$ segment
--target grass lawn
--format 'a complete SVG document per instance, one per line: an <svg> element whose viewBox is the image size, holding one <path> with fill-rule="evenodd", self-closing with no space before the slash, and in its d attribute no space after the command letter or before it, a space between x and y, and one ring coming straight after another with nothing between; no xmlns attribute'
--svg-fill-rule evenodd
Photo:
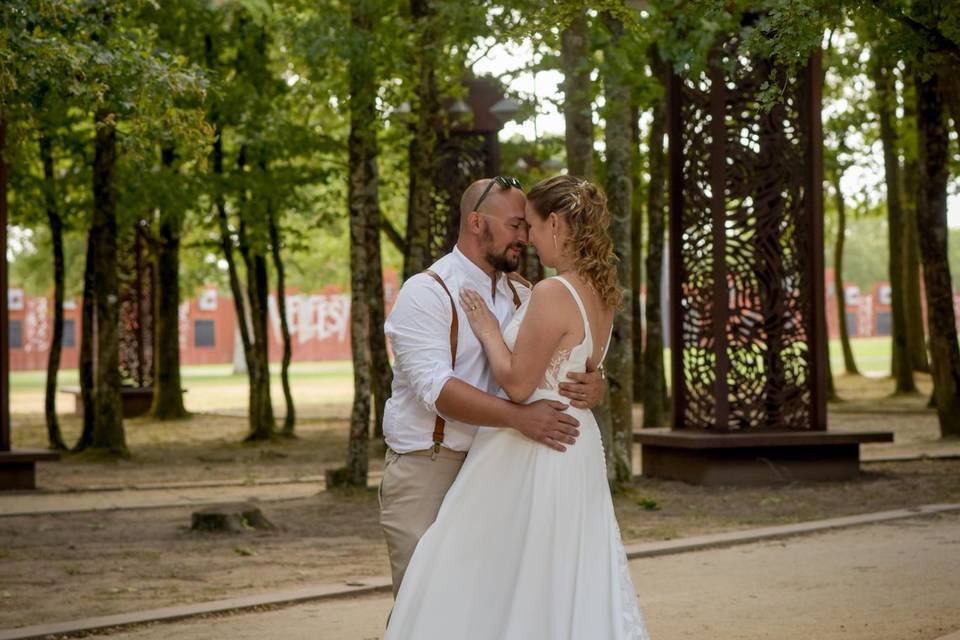
<svg viewBox="0 0 960 640"><path fill-rule="evenodd" d="M246 409L248 384L246 374L234 374L232 365L212 365L186 366L181 369L183 387L187 390L184 400L189 411L196 412L223 411L241 411ZM330 405L349 402L352 397L352 364L349 360L348 361L291 363L291 384L295 406L311 412ZM43 412L45 371L22 371L11 373L11 414L35 414ZM272 395L275 407L283 414L283 398L280 380L280 364L275 364L270 366L273 374ZM60 371L59 384L61 389L78 385L77 369ZM57 399L58 412L68 412L73 410L73 397L60 392Z"/></svg>
<svg viewBox="0 0 960 640"><path fill-rule="evenodd" d="M185 400L188 409L195 412L222 411L238 412L245 409L247 402L247 379L245 374L234 374L232 364L184 366L182 372L183 385L187 392ZM348 361L328 361L324 362L296 362L291 364L291 383L295 405L309 413L329 410L329 405L348 403L352 397L352 363ZM11 412L15 414L42 414L45 371L19 371L11 373ZM891 340L887 337L853 339L851 343L857 365L862 373L876 376L888 374L891 354ZM270 369L274 375L272 395L276 407L282 415L283 398L279 378L280 364L273 364ZM839 340L831 340L830 345L832 371L836 374L842 372L843 364ZM61 370L59 378L60 388L78 386L77 369ZM58 412L72 411L73 398L62 393L58 395ZM668 385L670 381L670 349L664 351Z"/></svg>

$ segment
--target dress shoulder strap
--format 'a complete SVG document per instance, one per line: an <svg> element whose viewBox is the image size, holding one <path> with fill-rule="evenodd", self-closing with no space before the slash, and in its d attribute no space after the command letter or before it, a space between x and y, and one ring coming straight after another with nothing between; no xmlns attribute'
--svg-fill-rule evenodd
<svg viewBox="0 0 960 640"><path fill-rule="evenodd" d="M593 338L588 316L584 305L580 296L576 289L565 277L558 275L553 278L562 282L570 292L576 303L581 313L585 334L585 340L588 335L589 337L592 350Z"/></svg>

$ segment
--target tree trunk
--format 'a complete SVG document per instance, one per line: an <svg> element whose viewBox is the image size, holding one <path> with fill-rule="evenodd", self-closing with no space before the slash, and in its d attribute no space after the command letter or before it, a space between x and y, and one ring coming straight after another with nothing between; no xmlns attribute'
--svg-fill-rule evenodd
<svg viewBox="0 0 960 640"><path fill-rule="evenodd" d="M832 373L832 367L830 358L829 341L824 339L823 355L825 363L827 386L827 402L839 402L840 400L836 390L834 379ZM823 313L826 314L825 304ZM824 326L827 326L825 322Z"/></svg>
<svg viewBox="0 0 960 640"><path fill-rule="evenodd" d="M590 70L588 60L588 27L585 13L580 12L561 33L561 61L564 78L563 86L564 94L565 140L567 159L567 169L569 174L589 179L593 178L593 130Z"/></svg>
<svg viewBox="0 0 960 640"><path fill-rule="evenodd" d="M920 285L921 271L916 213L917 169L916 157L908 160L904 170L904 183L907 188L908 205L904 207L904 246L903 257L904 305L906 312L908 347L913 371L929 373L930 369L923 318L922 294Z"/></svg>
<svg viewBox="0 0 960 640"><path fill-rule="evenodd" d="M917 74L915 78L918 128L919 188L917 218L927 304L931 359L941 437L960 436L960 354L953 303L953 294L947 247L946 191L948 166L948 141L942 92L938 73L932 73L926 77Z"/></svg>
<svg viewBox="0 0 960 640"><path fill-rule="evenodd" d="M180 365L179 305L180 301L179 278L179 252L182 221L182 212L171 207L172 199L168 199L167 205L160 209L157 241L154 245L156 284L154 288L155 324L153 395L151 414L157 420L175 420L184 418L189 415L184 406ZM163 168L170 176L175 173L175 150L171 147L164 147L161 151Z"/></svg>
<svg viewBox="0 0 960 640"><path fill-rule="evenodd" d="M249 305L250 323L253 333L247 360L249 380L249 432L244 441L270 440L274 436L275 424L270 389L269 355L267 332L269 286L267 274L266 259L261 248L253 248L247 234L242 211L239 229L239 247L245 263L247 279L247 301Z"/></svg>
<svg viewBox="0 0 960 640"><path fill-rule="evenodd" d="M906 314L908 345L913 371L931 373L923 321L923 310L920 284L921 272L916 214L918 194L918 165L915 145L905 144L901 147L905 160L902 176L903 180L904 208L903 291L903 301ZM904 130L916 130L915 100L912 74L909 64L903 75L904 99Z"/></svg>
<svg viewBox="0 0 960 640"><path fill-rule="evenodd" d="M369 271L372 258L368 230L378 208L377 139L378 124L376 106L377 85L373 61L358 51L349 60L350 102L350 132L348 140L349 171L348 202L350 215L351 317L351 344L354 374L354 397L352 409L347 463L340 480L343 484L365 488L368 478L368 456L371 395L370 310L368 289L371 279ZM351 25L353 37L368 43L373 37L373 8L368 0L355 0L351 4Z"/></svg>
<svg viewBox="0 0 960 640"><path fill-rule="evenodd" d="M892 302L892 351L891 372L895 380L895 394L915 393L917 389L913 377L913 371L908 344L906 313L904 302L904 229L900 170L895 109L896 103L896 94L891 68L878 52L871 61L871 70L877 93L877 108L884 161L888 219L888 241L889 247L888 276L890 281Z"/></svg>
<svg viewBox="0 0 960 640"><path fill-rule="evenodd" d="M416 122L409 150L409 176L408 209L403 275L404 280L426 269L430 264L430 216L435 205L433 187L435 183L437 135L440 124L440 108L435 69L437 50L437 19L430 0L411 0L411 11L417 35L417 46L414 54L417 69L416 88Z"/></svg>
<svg viewBox="0 0 960 640"><path fill-rule="evenodd" d="M611 402L612 434L612 447L608 448L608 469L612 461L612 481L617 487L632 481L633 427L632 423L633 391L633 258L631 252L633 237L632 224L634 213L632 207L633 154L630 97L623 70L618 68L614 60L605 65L604 90L606 101L606 125L605 132L607 191L609 208L611 215L611 232L618 261L618 283L624 295L623 307L614 316L612 340L606 359ZM623 23L606 13L603 18L611 36L611 49L621 48L624 31Z"/></svg>
<svg viewBox="0 0 960 640"><path fill-rule="evenodd" d="M214 127L215 137L212 150L212 159L213 173L217 178L218 184L214 197L218 225L220 233L220 243L223 254L228 267L228 278L237 319L236 324L241 341L245 361L249 372L251 345L249 323L244 302L244 296L234 253L234 239L229 227L229 221L222 186L224 179L222 139L223 132L217 121L216 115L211 113L211 121Z"/></svg>
<svg viewBox="0 0 960 640"><path fill-rule="evenodd" d="M95 279L94 266L96 258L92 234L87 241L82 302L81 339L79 357L79 379L83 409L83 423L81 435L73 451L82 451L91 445L95 419L94 406L96 396L94 374L94 346L96 339L96 322L94 300Z"/></svg>
<svg viewBox="0 0 960 640"><path fill-rule="evenodd" d="M643 354L643 428L659 427L664 425L667 405L663 350L664 350L660 300L666 211L664 206L666 157L663 141L666 127L666 104L658 100L653 109L649 145L649 180L647 196L648 246L646 261L646 299L645 308L646 342ZM648 54L652 71L665 88L666 84L667 65L661 60L656 47L651 47ZM673 336L673 340L678 340L679 336Z"/></svg>
<svg viewBox="0 0 960 640"><path fill-rule="evenodd" d="M60 364L63 343L65 269L63 243L63 223L58 211L55 187L54 163L51 140L45 131L41 131L39 140L40 152L43 168L45 205L53 250L54 266L54 303L53 334L48 359L45 389L45 418L47 427L49 448L57 450L66 450L56 411L57 380Z"/></svg>
<svg viewBox="0 0 960 640"><path fill-rule="evenodd" d="M939 74L943 93L944 101L957 136L960 137L960 81L948 66L944 65Z"/></svg>
<svg viewBox="0 0 960 640"><path fill-rule="evenodd" d="M97 330L96 334L94 420L90 448L124 456L128 454L122 420L120 393L121 382L119 368L119 341L116 196L116 131L114 114L100 107L95 114L95 145L93 167L93 218L90 234L96 258L93 266L95 285L93 293Z"/></svg>
<svg viewBox="0 0 960 640"><path fill-rule="evenodd" d="M268 207L268 219L273 265L277 275L277 300L283 346L281 373L281 379L286 409L284 422L281 435L288 437L294 437L296 414L289 379L289 368L292 357L292 345L287 315L287 309L285 287L285 271L281 253L281 246L280 235L273 207Z"/></svg>
<svg viewBox="0 0 960 640"><path fill-rule="evenodd" d="M630 142L632 170L631 204L632 208L631 238L632 280L631 284L632 296L632 321L633 397L635 403L641 401L643 393L643 360L642 356L643 334L643 309L641 294L643 281L642 264L642 241L643 219L640 144L639 109L635 102L630 106L631 138Z"/></svg>
<svg viewBox="0 0 960 640"><path fill-rule="evenodd" d="M372 370L371 381L375 412L375 438L383 439L383 421L385 405L391 394L393 377L387 349L384 330L385 316L385 307L380 235L380 212L378 200L374 200L369 203L368 218L366 226L366 249L368 253L368 282L366 290L369 318L370 347Z"/></svg>
<svg viewBox="0 0 960 640"><path fill-rule="evenodd" d="M833 184L838 220L838 226L834 256L834 284L836 293L840 338L846 374L859 375L852 351L846 319L846 308L843 272L843 259L846 227L845 202L840 186L841 172L835 171L833 177Z"/></svg>
<svg viewBox="0 0 960 640"><path fill-rule="evenodd" d="M245 440L251 441L271 438L274 432L274 423L270 390L269 363L267 358L266 331L266 300L268 293L265 258L259 253L253 258L246 237L242 211L238 234L238 247L246 267L247 287L245 293L241 284L234 253L234 239L231 231L222 188L224 173L222 137L223 133L216 113L212 113L211 118L216 136L212 151L213 174L219 178L214 199L220 233L220 243L228 268L228 274L248 376L248 434ZM246 148L241 146L238 159L238 174L243 174L246 161ZM247 206L245 195L241 194L239 207ZM208 38L208 52L211 45Z"/></svg>
<svg viewBox="0 0 960 640"><path fill-rule="evenodd" d="M8 206L8 167L6 160L7 123L5 114L0 103L0 291L4 291L0 296L0 451L11 451L11 427L9 405L9 339L8 303L7 292L8 286L7 241Z"/></svg>

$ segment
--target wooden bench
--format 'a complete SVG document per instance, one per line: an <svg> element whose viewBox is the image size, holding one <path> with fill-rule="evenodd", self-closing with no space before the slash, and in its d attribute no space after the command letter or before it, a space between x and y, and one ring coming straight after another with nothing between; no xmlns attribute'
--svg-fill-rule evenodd
<svg viewBox="0 0 960 640"><path fill-rule="evenodd" d="M10 451L0 451L0 490L31 490L36 488L35 479L35 466L38 461L56 461L60 459L60 455L57 451L22 449Z"/></svg>
<svg viewBox="0 0 960 640"><path fill-rule="evenodd" d="M138 417L147 414L152 406L153 392L152 387L139 388L135 387L121 387L121 402L122 414L124 418ZM74 409L76 415L83 415L83 399L80 387L65 386L60 388L60 392L74 396Z"/></svg>

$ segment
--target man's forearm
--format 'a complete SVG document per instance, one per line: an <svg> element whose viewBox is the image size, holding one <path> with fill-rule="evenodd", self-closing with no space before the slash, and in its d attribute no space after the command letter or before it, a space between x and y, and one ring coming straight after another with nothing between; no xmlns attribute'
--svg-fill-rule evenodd
<svg viewBox="0 0 960 640"><path fill-rule="evenodd" d="M436 402L436 406L440 413L447 418L474 425L504 428L514 428L520 407L509 401L482 391L471 385L456 378L451 378L445 384Z"/></svg>

